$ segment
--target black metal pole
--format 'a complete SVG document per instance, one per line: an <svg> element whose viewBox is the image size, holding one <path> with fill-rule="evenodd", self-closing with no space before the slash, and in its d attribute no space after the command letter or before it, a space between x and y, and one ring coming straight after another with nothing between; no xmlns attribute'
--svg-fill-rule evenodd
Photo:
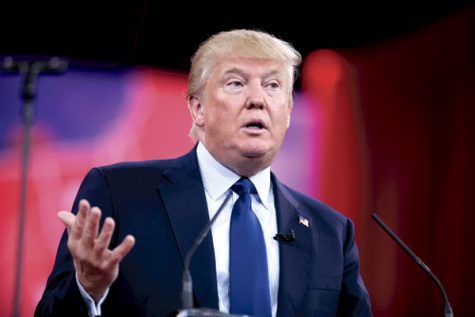
<svg viewBox="0 0 475 317"><path fill-rule="evenodd" d="M14 284L14 291L12 317L20 317L22 280L23 256L25 229L26 214L27 194L27 186L29 166L31 142L31 128L33 124L34 116L34 110L33 103L36 91L36 84L38 76L41 72L56 73L62 73L66 70L67 66L66 62L55 57L47 61L27 61L15 62L11 57L7 57L1 66L0 70L4 72L11 73L19 72L22 80L21 93L21 97L23 101L22 110L23 135L22 142L20 192L20 197L17 240L18 241L16 259L16 268Z"/></svg>
<svg viewBox="0 0 475 317"><path fill-rule="evenodd" d="M444 317L453 317L453 311L449 302L448 296L442 284L439 280L426 264L396 235L382 220L375 212L371 216L383 229L403 250L411 257L422 270L428 274L430 278L434 281L441 293L443 297L444 301Z"/></svg>
<svg viewBox="0 0 475 317"><path fill-rule="evenodd" d="M27 186L31 141L31 129L33 117L33 100L25 100L25 103L23 107L23 138L22 147L21 170L21 182L20 201L19 216L17 240L18 242L17 248L16 263L17 263L16 268L14 290L13 317L20 317L20 304L22 281L23 255L26 210Z"/></svg>

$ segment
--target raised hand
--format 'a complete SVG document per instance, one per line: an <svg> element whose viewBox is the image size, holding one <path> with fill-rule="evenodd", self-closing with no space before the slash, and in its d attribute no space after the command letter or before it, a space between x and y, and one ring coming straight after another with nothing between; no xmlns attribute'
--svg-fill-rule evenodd
<svg viewBox="0 0 475 317"><path fill-rule="evenodd" d="M129 252L135 244L135 238L131 235L127 235L121 243L112 250L108 249L115 225L114 219L107 217L99 233L99 223L101 216L101 210L97 207L91 207L88 201L83 199L79 203L79 209L77 215L67 211L62 211L58 212L58 217L65 225L68 231L68 247L72 255L79 282L92 298L97 302L112 283L116 280L119 270L119 263Z"/></svg>

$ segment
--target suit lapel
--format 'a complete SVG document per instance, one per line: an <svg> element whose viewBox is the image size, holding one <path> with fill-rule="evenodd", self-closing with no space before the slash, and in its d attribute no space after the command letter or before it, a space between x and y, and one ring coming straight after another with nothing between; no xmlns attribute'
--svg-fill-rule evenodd
<svg viewBox="0 0 475 317"><path fill-rule="evenodd" d="M196 152L193 150L185 156L178 159L173 167L167 170L163 173L163 177L167 180L159 183L158 188L170 220L175 236L176 241L183 259L191 248L194 241L202 229L209 221L206 199L200 174L196 157ZM208 235L197 249L191 260L190 269L193 280L193 290L199 306L218 309L218 302L215 261L211 232Z"/></svg>
<svg viewBox="0 0 475 317"><path fill-rule="evenodd" d="M295 236L295 241L290 243L280 242L279 248L280 256L280 273L277 316L282 317L286 317L295 316L302 301L304 296L307 284L310 278L310 267L314 254L314 250L315 232L313 232L309 216L305 215L298 207L298 202L293 198L288 190L272 175L273 182L279 232L283 233L287 233L293 229Z"/></svg>

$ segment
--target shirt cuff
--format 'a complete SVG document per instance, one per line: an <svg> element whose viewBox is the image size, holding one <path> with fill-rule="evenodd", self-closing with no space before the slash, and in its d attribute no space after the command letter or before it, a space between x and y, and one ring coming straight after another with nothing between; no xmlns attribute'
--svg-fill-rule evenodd
<svg viewBox="0 0 475 317"><path fill-rule="evenodd" d="M75 276L78 287L81 295L88 308L89 314L90 317L101 316L101 306L108 294L109 290L109 288L107 288L103 295L96 304L94 300L87 292L82 286L79 281L76 272Z"/></svg>

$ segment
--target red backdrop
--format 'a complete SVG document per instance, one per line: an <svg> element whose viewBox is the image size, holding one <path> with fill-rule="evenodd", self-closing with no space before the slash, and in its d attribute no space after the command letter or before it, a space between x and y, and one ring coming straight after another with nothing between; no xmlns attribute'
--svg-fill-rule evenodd
<svg viewBox="0 0 475 317"><path fill-rule="evenodd" d="M375 316L442 316L442 297L435 285L425 274L370 218L371 212L377 212L425 262L444 284L456 316L475 316L475 310L471 303L474 294L475 240L472 235L475 218L474 198L475 192L475 143L475 10L455 14L405 36L364 48L331 51L322 49L308 57L304 64L303 81L305 90L310 93L317 107L323 107L327 135L323 147L325 177L320 198L350 215L356 222L362 261L362 271L371 294Z"/></svg>

